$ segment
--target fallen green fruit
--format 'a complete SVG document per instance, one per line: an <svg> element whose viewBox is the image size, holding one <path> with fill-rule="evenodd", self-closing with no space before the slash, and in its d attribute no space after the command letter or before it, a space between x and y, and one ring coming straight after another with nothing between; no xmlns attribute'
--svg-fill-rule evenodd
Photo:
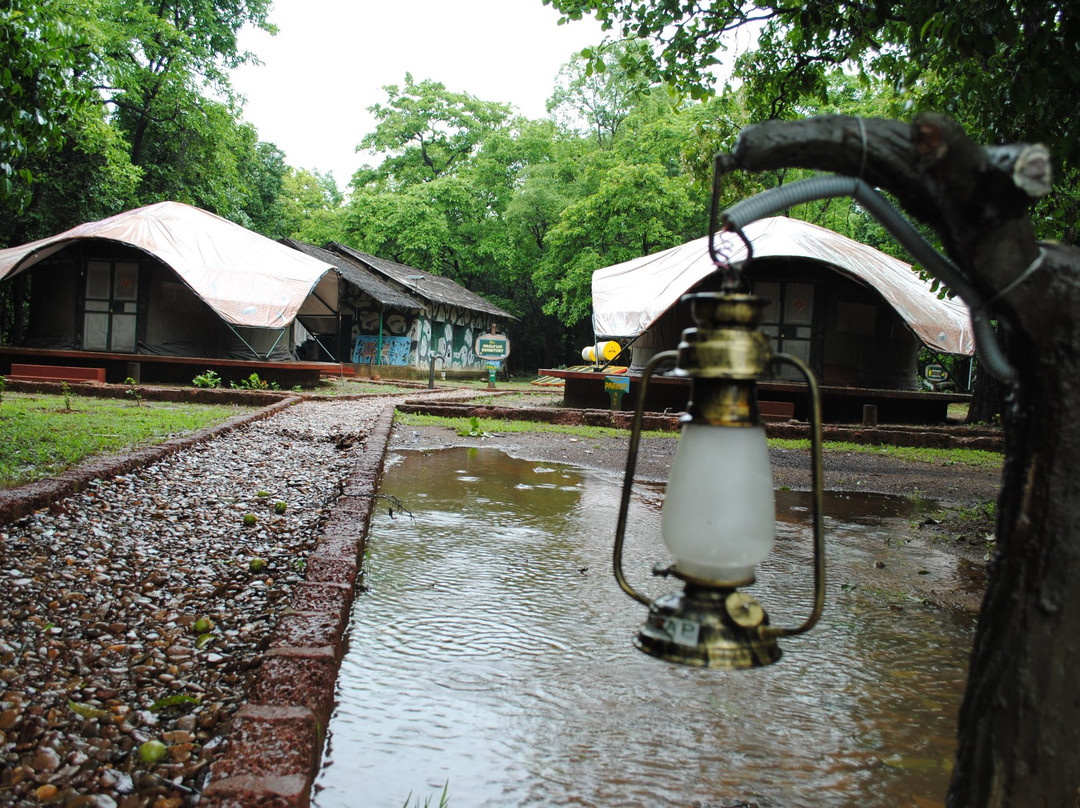
<svg viewBox="0 0 1080 808"><path fill-rule="evenodd" d="M257 518L255 514L248 513L243 516L243 522L245 526L253 526L257 523Z"/></svg>
<svg viewBox="0 0 1080 808"><path fill-rule="evenodd" d="M275 513L279 514L283 514L286 512L287 506L286 502L282 501L277 501L274 506Z"/></svg>
<svg viewBox="0 0 1080 808"><path fill-rule="evenodd" d="M109 711L85 703L69 700L68 705L74 712L84 718L91 719L101 719L109 716Z"/></svg>
<svg viewBox="0 0 1080 808"><path fill-rule="evenodd" d="M196 620L192 628L193 632L198 635L202 635L211 631L213 627L213 623L209 618L203 617Z"/></svg>
<svg viewBox="0 0 1080 808"><path fill-rule="evenodd" d="M260 572L267 566L267 562L265 559L256 557L249 560L249 569L254 572Z"/></svg>
<svg viewBox="0 0 1080 808"><path fill-rule="evenodd" d="M168 750L167 746L160 740L153 739L146 741L139 746L138 751L139 757L141 761L149 765L155 764L163 758Z"/></svg>

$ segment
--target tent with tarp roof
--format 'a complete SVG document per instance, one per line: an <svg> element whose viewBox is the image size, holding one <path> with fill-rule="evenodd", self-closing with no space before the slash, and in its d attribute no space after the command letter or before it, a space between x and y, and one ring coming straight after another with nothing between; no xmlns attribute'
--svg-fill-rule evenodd
<svg viewBox="0 0 1080 808"><path fill-rule="evenodd" d="M963 301L941 297L908 264L823 227L790 218L776 217L753 222L743 231L753 250L753 260L747 262L747 245L733 233L717 234L717 252L733 265L742 266L751 291L770 300L762 327L775 348L806 360L825 383L901 389L918 389L916 359L923 345L935 353L971 356L973 349L970 315ZM689 291L708 290L718 279L705 237L677 247L597 270L592 276L593 324L596 337L634 344L634 365L640 367L655 351L674 348L682 328L689 326L689 316L679 299Z"/></svg>
<svg viewBox="0 0 1080 808"><path fill-rule="evenodd" d="M270 360L291 359L291 326L310 311L335 306L338 286L332 265L290 248L201 209L177 202L162 202L82 225L44 239L0 251L0 280L18 283L29 299L29 321L18 328L21 345L28 347L168 355Z"/></svg>

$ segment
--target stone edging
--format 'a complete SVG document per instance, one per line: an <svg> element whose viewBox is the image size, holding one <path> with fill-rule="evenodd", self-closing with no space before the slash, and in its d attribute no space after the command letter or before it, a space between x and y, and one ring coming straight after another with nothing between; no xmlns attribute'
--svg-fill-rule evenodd
<svg viewBox="0 0 1080 808"><path fill-rule="evenodd" d="M300 397L289 397L277 401L255 412L236 416L214 426L158 444L122 454L94 458L55 477L0 491L0 524L7 524L79 492L90 482L97 479L105 479L126 473L163 459L179 451L226 433L246 424L267 418L300 401Z"/></svg>
<svg viewBox="0 0 1080 808"><path fill-rule="evenodd" d="M369 433L362 453L307 562L305 580L295 586L290 603L278 622L246 704L234 714L223 752L211 763L210 780L201 795L199 808L306 808L322 754L325 732L332 712L337 675L345 649L344 640L353 602L357 576L393 423L394 406L386 407Z"/></svg>

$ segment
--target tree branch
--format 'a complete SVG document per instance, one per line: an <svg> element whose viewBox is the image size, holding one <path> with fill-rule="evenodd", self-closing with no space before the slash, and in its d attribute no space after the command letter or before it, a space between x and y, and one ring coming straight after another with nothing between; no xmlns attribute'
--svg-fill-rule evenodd
<svg viewBox="0 0 1080 808"><path fill-rule="evenodd" d="M1012 281L1038 254L1027 210L1033 195L1023 187L1025 173L1038 173L1038 166L1027 169L999 151L973 144L956 122L927 112L910 124L889 120L830 116L794 121L772 121L745 128L731 153L720 157L724 170L742 169L756 172L793 166L863 178L868 184L888 191L908 213L937 231L948 254L988 299Z"/></svg>

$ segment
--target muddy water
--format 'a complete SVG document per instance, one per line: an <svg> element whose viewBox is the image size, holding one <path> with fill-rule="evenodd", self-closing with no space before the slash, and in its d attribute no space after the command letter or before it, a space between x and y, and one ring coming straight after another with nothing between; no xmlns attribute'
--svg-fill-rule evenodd
<svg viewBox="0 0 1080 808"><path fill-rule="evenodd" d="M942 804L954 747L954 728L973 628L970 620L924 607L888 585L867 585L864 573L883 561L898 582L908 575L956 584L963 575L950 558L904 543L919 506L899 497L832 497L828 506L829 593L823 622L810 635L781 641L785 657L769 668L746 672L716 672L678 667L646 657L629 643L645 609L621 593L609 571L620 480L609 475L511 459L497 450L463 450L406 454L387 474L381 493L398 498L412 516L382 502L370 530L364 594L358 597L325 759L312 799L317 807L437 805L444 788L451 806L736 806L932 806ZM759 570L753 590L779 625L799 623L810 605L808 504L800 494L780 491L777 550ZM632 507L624 567L635 586L655 597L673 586L647 573L666 556L658 537L660 488L641 488Z"/></svg>

